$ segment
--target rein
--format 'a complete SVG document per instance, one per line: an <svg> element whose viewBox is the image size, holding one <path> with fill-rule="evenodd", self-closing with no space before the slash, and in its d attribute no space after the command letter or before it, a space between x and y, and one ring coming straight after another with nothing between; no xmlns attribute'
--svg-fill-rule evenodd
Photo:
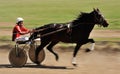
<svg viewBox="0 0 120 74"><path fill-rule="evenodd" d="M73 27L76 27L80 25L70 26L71 24L68 24L68 26L64 28L59 29L52 32L50 32L42 35L37 38L41 38L41 37L44 37L68 29L68 33L71 32ZM44 29L40 29L40 30L35 30L35 32L43 31L46 30L47 28ZM91 24L93 24L92 22ZM90 24L90 23L87 23ZM82 24L82 23L81 23ZM86 23L85 24L86 24ZM69 26L69 27L68 27Z"/></svg>
<svg viewBox="0 0 120 74"><path fill-rule="evenodd" d="M61 28L52 32L47 33L40 36L38 38L44 37L58 32L68 29L68 33L71 32L73 27L76 27L80 25L77 25L71 26L70 22L67 26L68 27L62 28ZM43 31L49 28L44 28L46 29L35 30L35 32ZM95 24L93 23L78 23L81 24Z"/></svg>
<svg viewBox="0 0 120 74"><path fill-rule="evenodd" d="M41 35L40 38L43 37L56 33L64 30L68 28L62 28L60 29L59 29L55 31L48 33Z"/></svg>

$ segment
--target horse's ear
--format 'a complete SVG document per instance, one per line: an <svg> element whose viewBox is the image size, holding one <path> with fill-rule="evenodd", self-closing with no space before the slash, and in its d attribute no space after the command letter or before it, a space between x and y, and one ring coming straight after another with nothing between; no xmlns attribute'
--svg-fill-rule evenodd
<svg viewBox="0 0 120 74"><path fill-rule="evenodd" d="M98 9L97 7L97 11L101 11Z"/></svg>

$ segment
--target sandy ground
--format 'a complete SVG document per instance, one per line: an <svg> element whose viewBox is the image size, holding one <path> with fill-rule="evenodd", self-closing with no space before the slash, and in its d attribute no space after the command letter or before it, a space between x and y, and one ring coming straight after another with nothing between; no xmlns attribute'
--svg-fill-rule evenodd
<svg viewBox="0 0 120 74"><path fill-rule="evenodd" d="M8 58L9 50L0 50L0 74L34 74L32 73L38 74L42 73L43 74L62 74L60 73L65 74L120 74L120 51L119 46L120 48L120 42L117 47L112 49L108 47L106 48L104 45L103 47L99 46L97 47L96 46L96 50L88 53L84 52L84 49L78 52L77 59L78 66L76 67L72 66L71 61L73 48L69 48L69 49L57 47L55 48L57 53L59 54L60 58L58 62L56 61L55 60L54 56L46 50L45 49L46 55L46 57L42 64L42 66L37 66L30 61L28 57L28 59L27 63L24 67L18 68L12 67L9 62ZM97 49L98 48L99 47L99 49Z"/></svg>

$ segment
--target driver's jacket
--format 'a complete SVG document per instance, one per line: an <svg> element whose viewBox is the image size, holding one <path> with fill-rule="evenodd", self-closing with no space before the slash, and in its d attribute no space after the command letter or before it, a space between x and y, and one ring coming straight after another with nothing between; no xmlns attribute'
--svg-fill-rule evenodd
<svg viewBox="0 0 120 74"><path fill-rule="evenodd" d="M20 26L16 24L17 25L13 28L12 37L12 41L15 41L15 39L20 37L22 34L20 33L25 32L26 32L26 33L30 30L24 27L25 26Z"/></svg>

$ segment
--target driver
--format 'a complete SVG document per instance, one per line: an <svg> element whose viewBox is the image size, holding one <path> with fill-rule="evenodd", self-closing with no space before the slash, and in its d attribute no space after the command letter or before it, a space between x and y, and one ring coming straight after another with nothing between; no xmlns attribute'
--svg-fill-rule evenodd
<svg viewBox="0 0 120 74"><path fill-rule="evenodd" d="M30 38L25 36L25 37L21 36L24 35L34 32L33 30L28 30L30 29L25 28L24 23L23 24L24 19L20 17L18 17L17 20L16 24L13 29L12 36L12 41L25 41L29 39Z"/></svg>

